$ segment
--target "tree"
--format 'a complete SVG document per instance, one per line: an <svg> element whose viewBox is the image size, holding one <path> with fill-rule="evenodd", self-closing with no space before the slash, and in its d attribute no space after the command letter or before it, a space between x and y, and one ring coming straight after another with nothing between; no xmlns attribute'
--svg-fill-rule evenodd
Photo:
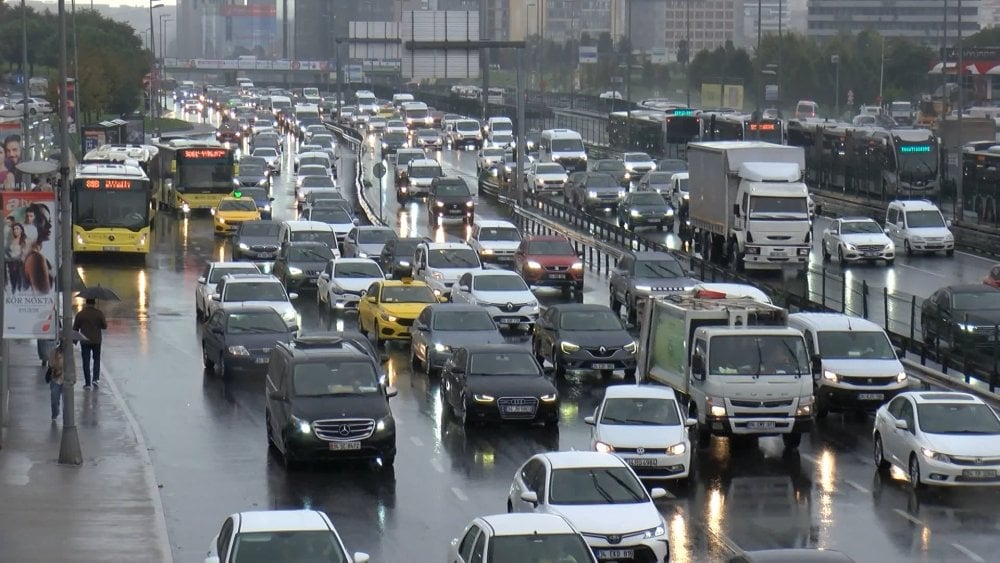
<svg viewBox="0 0 1000 563"><path fill-rule="evenodd" d="M970 47L987 47L1000 45L1000 25L984 28L973 34L963 38L963 46Z"/></svg>

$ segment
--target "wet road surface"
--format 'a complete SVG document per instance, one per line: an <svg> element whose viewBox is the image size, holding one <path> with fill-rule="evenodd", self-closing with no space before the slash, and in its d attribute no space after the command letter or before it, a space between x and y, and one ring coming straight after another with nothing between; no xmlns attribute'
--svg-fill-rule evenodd
<svg viewBox="0 0 1000 563"><path fill-rule="evenodd" d="M444 560L449 543L474 516L504 511L509 483L519 465L533 453L554 449L587 449L590 429L582 419L593 412L607 384L595 375L576 375L559 384L563 402L558 431L518 426L466 429L443 415L437 379L411 373L406 347L391 346L384 367L399 396L392 400L399 449L394 473L383 475L364 464L286 471L266 446L262 375L246 375L224 382L203 372L193 298L196 280L205 262L230 256L227 242L214 236L208 215L182 220L161 216L156 224L155 249L145 262L121 265L99 260L80 263L79 270L86 283L112 287L123 301L105 306L110 326L104 346L105 365L122 390L146 437L161 490L174 556L178 562L200 561L226 515L242 510L305 507L322 509L330 515L351 551L368 551L374 561L407 563ZM776 437L734 444L720 440L696 454L693 477L688 486L670 486L671 498L658 503L668 525L674 561L718 561L735 549L811 546L839 549L862 561L995 561L996 536L1000 531L1000 491L949 491L914 494L902 474L878 476L871 460L870 420L832 415L803 441L800 453L787 455ZM276 218L294 217L288 172L276 182ZM309 294L297 300L304 331L326 329ZM606 280L588 276L585 302L607 303ZM407 228L427 233L420 205L407 210ZM442 157L446 164L472 162L472 153ZM341 178L351 178L352 158L340 160ZM477 210L481 217L499 217L482 199ZM398 217L393 197L384 202L386 217ZM558 293L540 293L543 305L558 300ZM948 260L933 258L932 269Z"/></svg>

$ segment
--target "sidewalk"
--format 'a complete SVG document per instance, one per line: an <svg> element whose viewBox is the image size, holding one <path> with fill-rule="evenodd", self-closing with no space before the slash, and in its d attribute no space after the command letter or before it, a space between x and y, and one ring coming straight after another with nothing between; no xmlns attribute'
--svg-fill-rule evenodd
<svg viewBox="0 0 1000 563"><path fill-rule="evenodd" d="M171 562L171 554L159 494L144 441L135 431L137 426L111 380L103 369L100 390L83 391L81 374L76 385L77 423L84 461L81 466L62 466L57 463L62 431L62 423L51 423L49 386L44 383L33 340L10 341L10 399L4 446L0 451L0 561L95 562L130 561ZM77 368L80 361L77 348Z"/></svg>

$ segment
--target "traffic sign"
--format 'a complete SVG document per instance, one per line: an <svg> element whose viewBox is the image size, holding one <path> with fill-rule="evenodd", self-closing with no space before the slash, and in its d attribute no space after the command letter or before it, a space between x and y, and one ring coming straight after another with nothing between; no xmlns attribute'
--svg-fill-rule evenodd
<svg viewBox="0 0 1000 563"><path fill-rule="evenodd" d="M386 174L387 170L386 166L381 162L377 162L373 167L372 172L374 176L378 179L380 179Z"/></svg>

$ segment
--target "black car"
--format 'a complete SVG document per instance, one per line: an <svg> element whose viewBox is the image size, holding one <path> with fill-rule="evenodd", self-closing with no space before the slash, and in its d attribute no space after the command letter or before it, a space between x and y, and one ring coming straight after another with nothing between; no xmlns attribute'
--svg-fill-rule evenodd
<svg viewBox="0 0 1000 563"><path fill-rule="evenodd" d="M609 208L616 211L619 202L625 197L626 192L611 175L601 172L586 172L579 176L575 174L570 179L575 182L570 189L567 203L588 211Z"/></svg>
<svg viewBox="0 0 1000 563"><path fill-rule="evenodd" d="M259 260L270 261L276 258L280 246L279 241L280 222L268 220L243 222L238 228L232 240L232 253L234 261L246 259L254 261Z"/></svg>
<svg viewBox="0 0 1000 563"><path fill-rule="evenodd" d="M318 277L329 261L335 258L332 250L325 243L319 242L306 242L293 242L282 245L275 260L272 274L283 282L286 289L290 291L305 289L315 289Z"/></svg>
<svg viewBox="0 0 1000 563"><path fill-rule="evenodd" d="M619 314L623 305L625 306L627 323L638 326L639 313L652 296L687 292L694 288L699 282L691 277L677 258L670 253L658 251L632 251L626 250L619 258L610 275L610 308L615 314Z"/></svg>
<svg viewBox="0 0 1000 563"><path fill-rule="evenodd" d="M388 155L395 154L399 149L408 147L408 142L407 135L402 132L389 132L383 134L381 138L382 155Z"/></svg>
<svg viewBox="0 0 1000 563"><path fill-rule="evenodd" d="M290 468L305 460L334 460L371 459L385 469L392 467L396 453L396 430L388 399L396 395L396 389L387 386L379 373L378 364L363 347L347 338L337 340L323 338L319 341L295 340L291 344L280 343L272 350L265 385L265 412L268 441L281 453L286 466Z"/></svg>
<svg viewBox="0 0 1000 563"><path fill-rule="evenodd" d="M265 187L270 193L271 182L267 162L264 158L247 156L240 160L237 179L242 187Z"/></svg>
<svg viewBox="0 0 1000 563"><path fill-rule="evenodd" d="M623 161L616 159L599 159L591 162L588 170L592 172L601 172L611 176L623 187L628 187L632 178Z"/></svg>
<svg viewBox="0 0 1000 563"><path fill-rule="evenodd" d="M924 343L930 345L938 343L952 348L981 349L997 346L997 334L1000 330L1000 291L984 284L966 284L942 287L924 301L921 308L921 324Z"/></svg>
<svg viewBox="0 0 1000 563"><path fill-rule="evenodd" d="M438 226L446 223L457 222L470 225L474 224L475 206L474 198L466 183L462 178L454 177L438 177L432 181L427 201L428 219L433 226Z"/></svg>
<svg viewBox="0 0 1000 563"><path fill-rule="evenodd" d="M637 343L626 330L620 318L607 306L591 304L557 304L547 308L535 324L532 341L532 347L539 363L547 359L553 364L557 378L564 376L568 370L592 369L600 371L605 378L610 377L614 370L624 370L626 379L633 379L635 375Z"/></svg>
<svg viewBox="0 0 1000 563"><path fill-rule="evenodd" d="M423 237L406 237L391 240L386 243L381 254L377 259L381 268L389 279L399 279L412 275L412 262L417 246L427 239Z"/></svg>
<svg viewBox="0 0 1000 563"><path fill-rule="evenodd" d="M617 212L617 224L626 229L632 230L645 226L654 226L661 232L665 227L669 230L673 230L674 218L674 211L661 194L654 191L639 192L627 193L619 204Z"/></svg>
<svg viewBox="0 0 1000 563"><path fill-rule="evenodd" d="M271 350L278 342L290 342L294 330L288 326L279 314L271 307L249 304L245 304L241 307L231 307L217 309L204 324L202 339L202 352L204 367L224 378L238 370L251 371L256 370L265 371L269 362Z"/></svg>
<svg viewBox="0 0 1000 563"><path fill-rule="evenodd" d="M455 350L451 358L446 361L441 373L441 391L446 413L450 412L467 426L480 421L500 422L513 421L541 422L547 425L558 424L560 400L556 387L544 372L529 350L521 346L506 344L488 345L475 345Z"/></svg>

